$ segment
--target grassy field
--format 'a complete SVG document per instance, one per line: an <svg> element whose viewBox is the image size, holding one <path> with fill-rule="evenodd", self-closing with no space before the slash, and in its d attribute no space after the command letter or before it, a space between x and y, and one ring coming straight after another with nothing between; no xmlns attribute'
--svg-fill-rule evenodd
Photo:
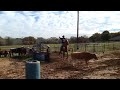
<svg viewBox="0 0 120 90"><path fill-rule="evenodd" d="M9 46L0 46L0 49L3 50L9 50L11 48L18 48L23 46L24 47L32 47L32 45L11 45Z"/></svg>
<svg viewBox="0 0 120 90"><path fill-rule="evenodd" d="M79 49L77 50L77 44L71 44L70 43L69 48L73 48L74 51L84 51L93 52L99 52L97 53L101 52L105 52L109 51L120 50L120 42L113 42L115 43L112 42L110 43L81 43L78 45L79 47ZM60 45L61 44L49 44L53 52L54 51L59 51Z"/></svg>
<svg viewBox="0 0 120 90"><path fill-rule="evenodd" d="M120 42L113 42L109 43L81 43L78 45L79 47L79 49L77 50L77 44L71 44L70 43L69 48L73 48L74 51L83 51L94 52L98 53L101 52L105 52L109 51L120 50ZM23 46L26 47L31 47L34 45L13 45L9 46L0 46L1 50L9 50L11 48L15 48ZM61 44L46 44L50 46L52 52L53 51L59 51L60 45Z"/></svg>

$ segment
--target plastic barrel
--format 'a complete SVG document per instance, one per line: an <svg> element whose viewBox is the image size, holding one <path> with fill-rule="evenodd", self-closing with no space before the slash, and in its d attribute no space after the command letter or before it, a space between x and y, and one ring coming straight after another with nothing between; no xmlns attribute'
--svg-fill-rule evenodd
<svg viewBox="0 0 120 90"><path fill-rule="evenodd" d="M27 61L26 64L26 79L40 79L40 61L34 60L32 61Z"/></svg>
<svg viewBox="0 0 120 90"><path fill-rule="evenodd" d="M34 60L43 61L45 60L45 54L43 53L34 53L33 58Z"/></svg>
<svg viewBox="0 0 120 90"><path fill-rule="evenodd" d="M36 55L36 59L39 60L40 60L44 61L45 59L45 54L43 53L37 53Z"/></svg>

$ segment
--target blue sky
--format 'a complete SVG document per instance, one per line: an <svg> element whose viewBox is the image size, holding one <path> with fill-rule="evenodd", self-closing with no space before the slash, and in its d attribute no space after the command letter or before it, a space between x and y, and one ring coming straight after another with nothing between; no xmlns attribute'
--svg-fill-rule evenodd
<svg viewBox="0 0 120 90"><path fill-rule="evenodd" d="M73 36L77 36L77 11L0 11L0 36L3 37L9 36L12 37L16 38L29 36L40 37L48 38L51 37L58 37L64 35L67 37ZM116 32L120 31L120 11L79 11L79 36L83 36L84 35L88 36L88 37L97 32L100 33L101 33L105 30L109 30L109 32Z"/></svg>

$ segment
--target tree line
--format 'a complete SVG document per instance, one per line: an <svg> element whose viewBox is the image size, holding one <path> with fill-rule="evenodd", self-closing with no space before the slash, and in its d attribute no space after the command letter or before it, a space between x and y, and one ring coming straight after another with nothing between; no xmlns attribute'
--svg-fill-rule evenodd
<svg viewBox="0 0 120 90"><path fill-rule="evenodd" d="M37 39L32 36L27 36L29 37L19 38L6 37L4 38L0 37L0 46L9 45L32 45L37 43L52 44L59 44L60 42L59 38L55 37L51 37L46 39L42 37L38 37ZM81 43L96 42L104 42L109 41L109 39L120 35L120 32L113 33L109 33L109 32L110 31L106 30L101 33L96 33L94 34L90 37L84 36L86 35L78 37L78 42ZM66 38L68 39L70 43L76 43L77 41L77 37L71 36L70 38Z"/></svg>
<svg viewBox="0 0 120 90"><path fill-rule="evenodd" d="M115 37L120 36L120 32L113 33L109 33L109 32L110 31L106 30L104 31L100 34L101 33L96 33L94 34L90 37L89 38L90 41L93 42L105 42L109 41L110 38L114 38Z"/></svg>

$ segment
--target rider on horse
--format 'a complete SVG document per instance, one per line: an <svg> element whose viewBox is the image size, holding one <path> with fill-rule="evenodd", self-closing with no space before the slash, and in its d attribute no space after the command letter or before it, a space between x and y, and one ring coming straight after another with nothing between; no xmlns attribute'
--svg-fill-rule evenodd
<svg viewBox="0 0 120 90"><path fill-rule="evenodd" d="M61 39L61 44L63 45L61 45L59 54L61 54L61 51L63 51L63 56L65 52L67 52L67 56L68 56L68 52L67 49L68 51L67 46L69 43L67 39L66 39L64 35L63 34L62 38L58 37Z"/></svg>

